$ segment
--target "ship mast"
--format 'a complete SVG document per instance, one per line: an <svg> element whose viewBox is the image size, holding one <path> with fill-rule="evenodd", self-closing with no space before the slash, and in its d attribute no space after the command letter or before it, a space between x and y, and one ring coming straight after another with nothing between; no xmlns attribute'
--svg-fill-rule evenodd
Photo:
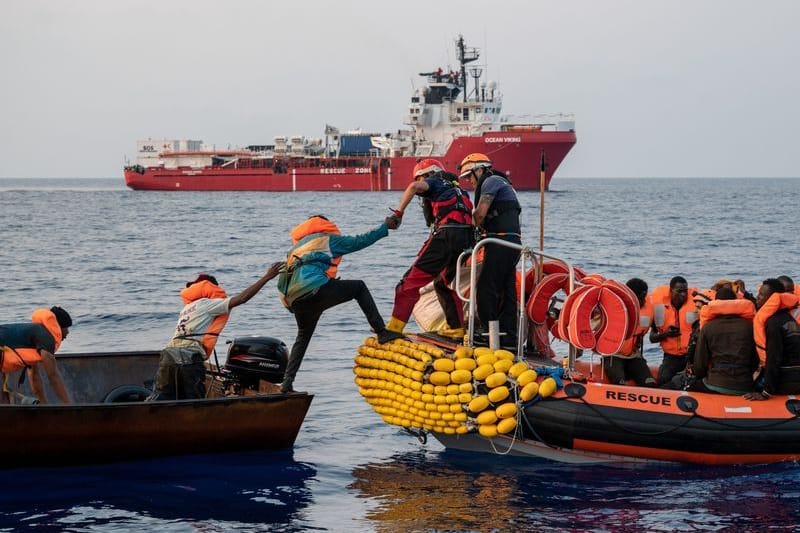
<svg viewBox="0 0 800 533"><path fill-rule="evenodd" d="M477 48L466 48L464 41L463 36L459 35L457 42L457 55L460 65L460 74L463 86L463 100L466 104L468 95L467 85L466 64L477 60L480 55ZM479 93L478 81L476 78L476 98Z"/></svg>

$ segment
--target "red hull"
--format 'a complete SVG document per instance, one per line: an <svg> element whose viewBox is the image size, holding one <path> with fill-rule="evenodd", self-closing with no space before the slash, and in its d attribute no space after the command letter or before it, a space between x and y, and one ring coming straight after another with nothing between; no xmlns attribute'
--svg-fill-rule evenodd
<svg viewBox="0 0 800 533"><path fill-rule="evenodd" d="M260 168L243 168L248 162L243 162L237 167L174 168L151 167L138 170L125 168L125 180L128 187L137 190L235 191L380 191L404 189L410 179L411 171L418 158L412 157L375 158L356 159L299 159L296 164L286 160L286 172L276 173L271 165ZM507 173L518 190L540 190L540 162L543 151L546 159L545 189L549 188L549 184L556 170L576 141L575 132L535 131L519 132L490 132L478 137L463 137L455 139L444 156L439 158L448 170L455 172L457 166L468 153L479 152L489 155L497 169Z"/></svg>

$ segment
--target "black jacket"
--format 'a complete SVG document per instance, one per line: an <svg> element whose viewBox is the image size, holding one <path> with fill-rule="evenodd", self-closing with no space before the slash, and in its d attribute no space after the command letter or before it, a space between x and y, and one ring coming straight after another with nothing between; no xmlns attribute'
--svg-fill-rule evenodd
<svg viewBox="0 0 800 533"><path fill-rule="evenodd" d="M736 315L724 315L715 318L704 325L699 332L694 358L694 372L698 379L705 378L707 384L745 392L751 391L753 383L753 373L759 364L753 337L753 327L751 321Z"/></svg>

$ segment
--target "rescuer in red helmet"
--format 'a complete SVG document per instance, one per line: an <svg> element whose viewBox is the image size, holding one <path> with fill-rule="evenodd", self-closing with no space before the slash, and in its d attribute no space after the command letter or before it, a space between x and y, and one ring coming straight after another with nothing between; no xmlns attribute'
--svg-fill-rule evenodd
<svg viewBox="0 0 800 533"><path fill-rule="evenodd" d="M419 196L422 200L426 223L433 230L420 250L413 264L397 285L392 315L386 330L402 332L420 295L420 289L432 281L439 301L444 311L447 325L439 330L440 335L461 339L464 335L463 316L463 305L450 285L454 279L458 255L472 244L471 212L473 207L468 194L459 186L458 177L445 171L442 162L429 158L420 160L414 167L413 180L406 189L395 212L395 216L402 218L405 209L415 196Z"/></svg>

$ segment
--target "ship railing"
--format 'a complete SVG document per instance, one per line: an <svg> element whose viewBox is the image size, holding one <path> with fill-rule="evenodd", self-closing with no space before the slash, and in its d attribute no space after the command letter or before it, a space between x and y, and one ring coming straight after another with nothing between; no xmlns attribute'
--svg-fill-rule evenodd
<svg viewBox="0 0 800 533"><path fill-rule="evenodd" d="M526 311L525 286L528 261L538 270L545 259L551 259L563 263L568 269L569 292L573 292L575 285L575 270L572 264L561 258L518 244L494 237L487 237L478 241L472 249L468 249L461 253L456 264L455 291L460 300L468 303L468 322L466 340L466 346L474 347L475 322L477 299L477 269L479 253L484 247L491 244L506 247L520 252L520 259L518 269L520 280L519 292L520 296L517 314L517 339L516 354L524 354L523 348L528 332L527 327L528 323ZM461 278L463 269L468 257L470 261L469 282L469 295L464 295L458 282ZM499 331L492 331L493 324L489 324L489 347L493 349L499 348ZM569 353L569 368L573 369L577 353L576 348L570 344Z"/></svg>
<svg viewBox="0 0 800 533"><path fill-rule="evenodd" d="M501 128L515 126L537 126L546 131L574 131L575 127L575 115L570 113L557 113L559 114L515 115L504 115L499 118L499 124Z"/></svg>

